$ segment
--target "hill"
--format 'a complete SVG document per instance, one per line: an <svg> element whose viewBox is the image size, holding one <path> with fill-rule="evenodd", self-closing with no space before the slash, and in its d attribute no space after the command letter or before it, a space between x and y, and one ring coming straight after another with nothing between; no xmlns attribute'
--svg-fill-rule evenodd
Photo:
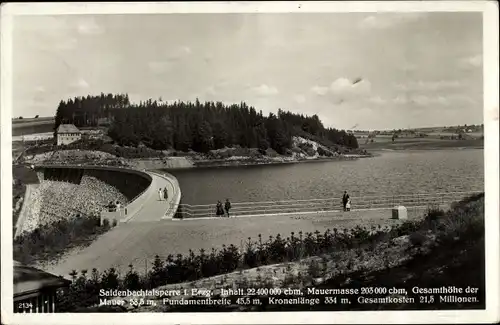
<svg viewBox="0 0 500 325"><path fill-rule="evenodd" d="M143 146L158 150L174 150L186 152L190 150L203 153L228 147L258 148L262 154L269 148L280 154L291 155L292 137L299 136L318 142L336 151L340 147L355 149L358 147L356 137L344 131L325 127L317 115L307 116L292 113L279 109L277 114L271 113L267 116L245 103L227 105L221 102L181 102L167 103L150 100L136 104L129 103L128 95L101 94L100 96L79 97L60 102L55 116L55 127L62 123L72 123L79 127L94 127L105 124L109 125L108 135L119 145L136 147Z"/></svg>

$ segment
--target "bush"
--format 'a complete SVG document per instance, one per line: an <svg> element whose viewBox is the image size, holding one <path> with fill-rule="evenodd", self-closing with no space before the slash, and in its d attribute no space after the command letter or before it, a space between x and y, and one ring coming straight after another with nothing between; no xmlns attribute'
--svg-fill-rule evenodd
<svg viewBox="0 0 500 325"><path fill-rule="evenodd" d="M438 207L429 207L425 217L426 220L431 222L435 221L439 218L444 216L446 212Z"/></svg>

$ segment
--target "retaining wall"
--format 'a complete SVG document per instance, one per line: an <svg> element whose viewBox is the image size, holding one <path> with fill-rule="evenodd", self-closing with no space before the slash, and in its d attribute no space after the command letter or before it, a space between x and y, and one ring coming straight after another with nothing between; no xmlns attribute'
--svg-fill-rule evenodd
<svg viewBox="0 0 500 325"><path fill-rule="evenodd" d="M94 177L118 189L129 201L117 212L102 211L101 216L101 224L106 218L111 224L115 218L118 223L133 215L141 209L144 203L148 199L148 195L144 195L152 185L152 177L146 172L138 170L109 166L87 166L47 165L41 165L34 167L40 183L47 179L59 180L76 184L80 184L83 177ZM30 203L29 197L24 202L21 212L25 215Z"/></svg>

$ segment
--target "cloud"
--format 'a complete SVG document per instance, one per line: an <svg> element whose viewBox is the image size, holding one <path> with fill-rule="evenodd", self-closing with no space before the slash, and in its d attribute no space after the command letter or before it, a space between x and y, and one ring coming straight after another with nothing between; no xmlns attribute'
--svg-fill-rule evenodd
<svg viewBox="0 0 500 325"><path fill-rule="evenodd" d="M149 62L148 63L148 68L153 72L158 73L165 72L170 66L170 62L166 61L151 61Z"/></svg>
<svg viewBox="0 0 500 325"><path fill-rule="evenodd" d="M396 104L400 105L407 104L409 101L407 97L405 96L397 96L391 100Z"/></svg>
<svg viewBox="0 0 500 325"><path fill-rule="evenodd" d="M167 56L168 59L172 60L176 60L181 59L188 56L192 54L192 51L190 47L186 46L179 46L172 49L171 47L167 47L165 52Z"/></svg>
<svg viewBox="0 0 500 325"><path fill-rule="evenodd" d="M371 83L367 80L362 79L360 80L352 80L345 78L339 78L334 81L328 86L315 86L311 88L311 91L319 96L327 96L335 98L335 99L338 104L342 103L346 100L351 100L356 98L360 98L369 94L371 90Z"/></svg>
<svg viewBox="0 0 500 325"><path fill-rule="evenodd" d="M373 15L366 17L359 22L359 27L363 29L384 29L393 27L402 24L417 21L425 17L425 13L403 13L393 14L382 13Z"/></svg>
<svg viewBox="0 0 500 325"><path fill-rule="evenodd" d="M301 94L297 94L299 95L296 95L292 98L298 103L304 103L306 100L305 96Z"/></svg>
<svg viewBox="0 0 500 325"><path fill-rule="evenodd" d="M387 103L387 100L383 98L382 98L379 96L374 96L369 99L370 102L376 104L383 104Z"/></svg>
<svg viewBox="0 0 500 325"><path fill-rule="evenodd" d="M348 95L354 93L358 94L363 93L368 93L371 89L371 83L368 81L363 79L355 83L353 81L346 78L340 78L331 83L330 87L330 91L334 94L341 95Z"/></svg>
<svg viewBox="0 0 500 325"><path fill-rule="evenodd" d="M461 59L460 62L461 63L463 67L481 67L483 63L483 58L482 54L478 54L473 56Z"/></svg>
<svg viewBox="0 0 500 325"><path fill-rule="evenodd" d="M209 86L205 91L206 94L211 95L216 95L216 91L214 87L213 86Z"/></svg>
<svg viewBox="0 0 500 325"><path fill-rule="evenodd" d="M76 48L78 42L76 38L70 38L65 38L64 39L57 42L55 46L56 49L59 50L70 50Z"/></svg>
<svg viewBox="0 0 500 325"><path fill-rule="evenodd" d="M311 91L318 95L322 96L326 94L328 91L328 87L318 86L316 85L311 88Z"/></svg>
<svg viewBox="0 0 500 325"><path fill-rule="evenodd" d="M409 82L402 84L394 84L395 88L401 91L434 91L448 89L456 89L462 87L462 83L457 80L449 80L427 81L420 80L416 81Z"/></svg>
<svg viewBox="0 0 500 325"><path fill-rule="evenodd" d="M264 96L268 96L275 95L279 93L278 89L276 87L265 85L267 84L263 84L261 85L252 89L258 94Z"/></svg>
<svg viewBox="0 0 500 325"><path fill-rule="evenodd" d="M100 26L97 23L94 18L89 18L87 19L81 20L77 25L77 29L80 34L85 35L91 35L100 34L104 32L104 29Z"/></svg>
<svg viewBox="0 0 500 325"><path fill-rule="evenodd" d="M84 89L89 88L89 83L88 85L87 81L82 78L80 78L72 84L72 87L78 89Z"/></svg>
<svg viewBox="0 0 500 325"><path fill-rule="evenodd" d="M402 105L413 104L419 106L428 106L432 105L447 106L461 104L473 104L477 102L474 99L468 96L463 94L458 93L456 94L450 94L446 96L437 95L439 96L422 94L404 95L400 95L390 98L383 98L379 96L374 96L369 99L369 102L374 105L387 105L391 104Z"/></svg>
<svg viewBox="0 0 500 325"><path fill-rule="evenodd" d="M410 97L410 101L416 104L421 106L436 105L440 105L445 106L450 104L449 100L442 96L436 96L436 97L424 95L416 95Z"/></svg>

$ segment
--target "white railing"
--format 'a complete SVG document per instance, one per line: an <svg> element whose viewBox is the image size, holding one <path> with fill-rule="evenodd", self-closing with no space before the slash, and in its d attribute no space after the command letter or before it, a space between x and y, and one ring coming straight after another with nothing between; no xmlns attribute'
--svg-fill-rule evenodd
<svg viewBox="0 0 500 325"><path fill-rule="evenodd" d="M324 198L322 199L296 200L270 201L252 202L239 202L231 204L230 215L235 216L276 214L303 213L313 213L342 210L341 198ZM438 205L446 205L459 200L465 197L483 192L484 191L469 191L467 192L453 192L417 194L411 194L387 196L373 196L351 197L351 202L352 210L377 209L389 209L400 204L407 207L424 207ZM216 204L204 205L179 204L178 209L177 218L191 218L216 217Z"/></svg>

